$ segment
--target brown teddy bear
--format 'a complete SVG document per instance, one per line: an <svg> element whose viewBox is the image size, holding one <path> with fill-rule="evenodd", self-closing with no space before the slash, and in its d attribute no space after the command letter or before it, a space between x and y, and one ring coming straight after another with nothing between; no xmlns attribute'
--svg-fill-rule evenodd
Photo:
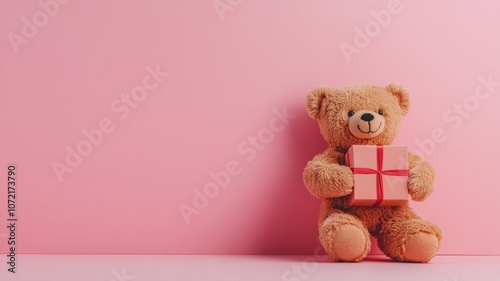
<svg viewBox="0 0 500 281"><path fill-rule="evenodd" d="M338 89L332 89L328 87L318 87L308 95L306 106L309 115L318 121L321 132L329 146L324 152L314 157L307 165L303 173L304 183L312 195L322 199L319 221L319 238L328 255L334 260L350 262L359 261L366 257L371 247L370 234L377 238L379 247L387 256L396 261L417 262L427 262L431 260L440 246L442 236L440 228L432 223L421 219L406 203L402 206L348 207L348 195L353 192L354 179L352 170L345 165L345 154L351 145L390 145L396 136L403 116L407 114L409 107L409 96L406 90L399 85L391 84L384 88L370 85L359 85ZM410 152L408 156L408 191L412 200L423 201L432 193L434 182L434 171L431 165L416 155Z"/></svg>

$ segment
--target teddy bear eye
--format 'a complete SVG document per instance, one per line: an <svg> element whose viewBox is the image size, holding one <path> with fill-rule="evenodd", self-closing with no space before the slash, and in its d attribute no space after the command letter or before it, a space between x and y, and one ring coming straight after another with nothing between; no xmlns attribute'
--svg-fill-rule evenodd
<svg viewBox="0 0 500 281"><path fill-rule="evenodd" d="M383 110L379 109L378 112L379 115L383 115L384 111L383 113Z"/></svg>
<svg viewBox="0 0 500 281"><path fill-rule="evenodd" d="M349 112L348 110L348 117L350 117L354 115L355 114L354 111L350 110Z"/></svg>

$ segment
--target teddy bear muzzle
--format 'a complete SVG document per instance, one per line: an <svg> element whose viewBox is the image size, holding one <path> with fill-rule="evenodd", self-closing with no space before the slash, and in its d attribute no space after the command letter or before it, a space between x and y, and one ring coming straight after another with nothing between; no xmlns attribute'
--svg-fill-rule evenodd
<svg viewBox="0 0 500 281"><path fill-rule="evenodd" d="M373 138L381 134L385 127L385 118L381 115L372 111L366 110L359 110L349 117L349 130L351 134L358 138L362 139L366 139Z"/></svg>

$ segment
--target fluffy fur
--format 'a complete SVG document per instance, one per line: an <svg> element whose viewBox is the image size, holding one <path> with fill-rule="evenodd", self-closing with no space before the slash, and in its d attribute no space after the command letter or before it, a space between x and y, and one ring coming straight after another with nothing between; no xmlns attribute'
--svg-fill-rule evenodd
<svg viewBox="0 0 500 281"><path fill-rule="evenodd" d="M319 227L320 240L326 251L333 260L351 262L363 260L370 250L370 235L376 236L380 248L387 256L396 261L417 262L428 262L433 258L440 245L442 237L441 230L435 224L421 219L408 205L393 207L348 207L348 196L353 190L354 180L352 170L345 165L344 158L348 148L353 145L372 145L377 144L390 145L397 135L402 118L409 110L409 96L406 90L399 85L391 84L384 88L371 85L358 85L340 89L332 89L328 87L318 87L307 96L306 108L310 116L318 121L321 132L329 146L327 150L313 158L307 165L303 173L304 183L311 194L323 200L320 208ZM431 165L415 154L409 153L409 171L408 190L412 200L423 201L432 193L434 185L434 171ZM384 123L382 132L362 134L370 131L363 124L364 120L355 112L372 113L375 121ZM361 131L355 131L359 127Z"/></svg>

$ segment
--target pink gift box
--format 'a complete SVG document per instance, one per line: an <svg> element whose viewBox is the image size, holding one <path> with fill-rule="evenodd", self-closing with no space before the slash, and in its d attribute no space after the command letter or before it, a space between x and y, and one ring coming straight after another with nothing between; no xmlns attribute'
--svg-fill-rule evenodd
<svg viewBox="0 0 500 281"><path fill-rule="evenodd" d="M349 200L349 206L398 206L408 202L408 190L407 186L408 178L408 157L407 146L390 145L386 146L378 145L353 145L348 151L346 155L346 165L352 169L354 174L354 188Z"/></svg>

